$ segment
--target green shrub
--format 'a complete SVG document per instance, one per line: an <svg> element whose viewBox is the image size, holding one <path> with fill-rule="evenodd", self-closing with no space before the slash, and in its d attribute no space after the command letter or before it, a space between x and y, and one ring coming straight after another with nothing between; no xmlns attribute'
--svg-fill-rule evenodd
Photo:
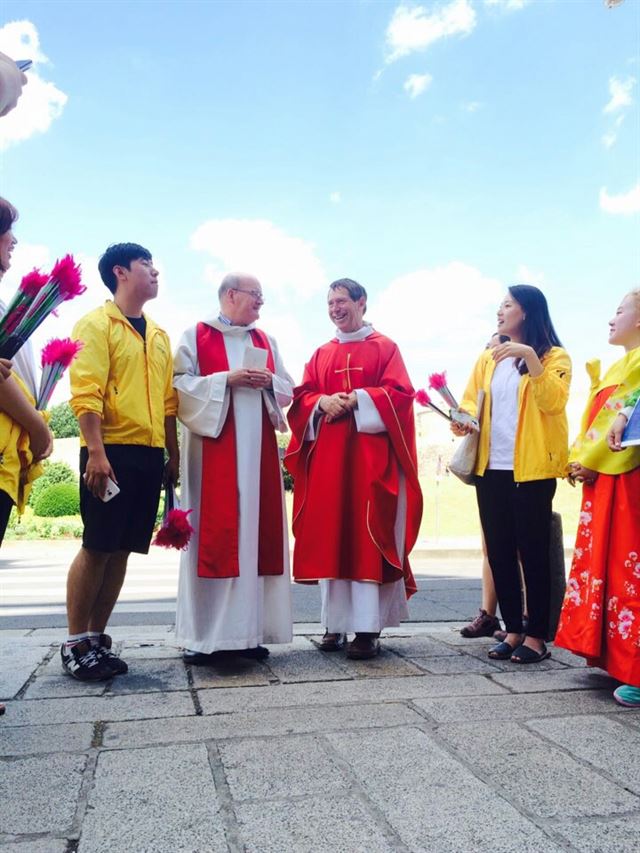
<svg viewBox="0 0 640 853"><path fill-rule="evenodd" d="M56 483L65 482L78 483L77 476L70 466L64 462L51 462L45 459L44 466L44 473L33 483L28 501L29 506L35 506L38 497L46 488Z"/></svg>
<svg viewBox="0 0 640 853"><path fill-rule="evenodd" d="M55 438L77 437L80 435L79 424L68 402L51 407L49 425Z"/></svg>
<svg viewBox="0 0 640 853"><path fill-rule="evenodd" d="M63 482L53 484L44 489L38 497L34 506L35 515L43 517L53 517L75 515L79 513L79 497L78 486L74 483ZM47 534L43 533L43 537L47 539ZM51 527L47 533L50 535Z"/></svg>

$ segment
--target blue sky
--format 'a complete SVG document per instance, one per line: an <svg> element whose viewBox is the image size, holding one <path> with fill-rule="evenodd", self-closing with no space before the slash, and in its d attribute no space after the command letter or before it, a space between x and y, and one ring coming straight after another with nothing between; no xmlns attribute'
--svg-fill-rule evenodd
<svg viewBox="0 0 640 853"><path fill-rule="evenodd" d="M447 0L438 3L342 2L23 2L4 2L0 49L37 60L20 107L0 124L4 192L21 210L14 268L2 286L5 299L25 269L71 250L83 258L90 292L42 330L46 338L106 297L94 270L97 257L110 241L133 240L148 245L161 267L163 295L149 309L176 338L184 327L215 310L214 288L225 269L243 267L260 276L267 298L262 325L277 335L290 370L297 380L312 349L332 334L324 309L327 282L344 275L359 279L369 289L369 319L400 343L417 387L431 370L447 368L458 392L494 324L495 308L509 282L538 283L547 295L557 329L576 363L574 408L580 408L585 387L581 366L588 356L616 357L607 347L607 322L622 295L640 280L638 62L640 2L629 0L609 11L600 0Z"/></svg>

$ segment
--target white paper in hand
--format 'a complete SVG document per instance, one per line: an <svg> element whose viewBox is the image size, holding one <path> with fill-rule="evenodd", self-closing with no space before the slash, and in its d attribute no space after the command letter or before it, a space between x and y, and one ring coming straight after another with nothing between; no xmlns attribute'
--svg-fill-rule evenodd
<svg viewBox="0 0 640 853"><path fill-rule="evenodd" d="M249 346L244 350L243 364L243 368L248 369L265 369L267 364L267 357L268 353L266 349Z"/></svg>

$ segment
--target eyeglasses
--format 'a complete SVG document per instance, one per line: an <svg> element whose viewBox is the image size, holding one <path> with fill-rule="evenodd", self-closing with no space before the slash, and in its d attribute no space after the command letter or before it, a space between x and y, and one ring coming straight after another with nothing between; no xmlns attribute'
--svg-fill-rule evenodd
<svg viewBox="0 0 640 853"><path fill-rule="evenodd" d="M248 290L236 287L231 289L236 291L241 292L248 294L255 300L264 303L264 297L261 291L254 290Z"/></svg>

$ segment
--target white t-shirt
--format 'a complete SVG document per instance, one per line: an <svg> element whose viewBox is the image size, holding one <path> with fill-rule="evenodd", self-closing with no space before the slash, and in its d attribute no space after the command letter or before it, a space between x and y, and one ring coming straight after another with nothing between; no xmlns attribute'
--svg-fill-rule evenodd
<svg viewBox="0 0 640 853"><path fill-rule="evenodd" d="M491 423L490 448L488 468L496 470L514 470L514 456L515 438L518 420L518 391L522 377L515 366L516 358L507 358L497 364L494 371L491 384Z"/></svg>

